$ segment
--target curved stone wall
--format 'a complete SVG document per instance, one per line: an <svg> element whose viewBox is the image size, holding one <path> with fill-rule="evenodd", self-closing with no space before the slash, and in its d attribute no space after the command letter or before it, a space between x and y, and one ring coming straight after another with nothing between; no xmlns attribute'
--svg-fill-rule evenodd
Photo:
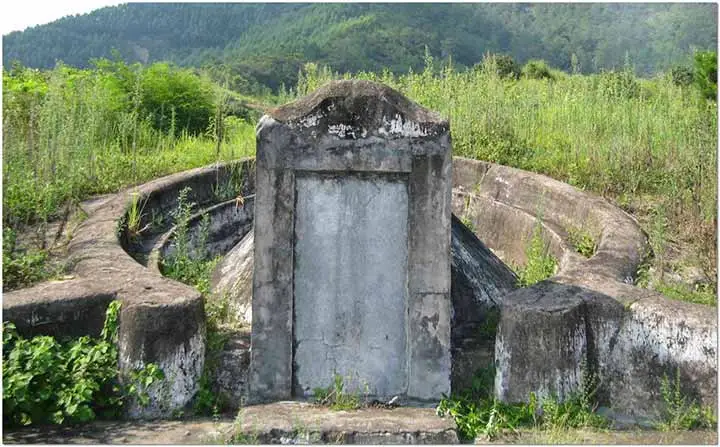
<svg viewBox="0 0 720 447"><path fill-rule="evenodd" d="M497 397L507 401L525 400L530 392L563 396L576 391L591 373L600 384L598 394L602 403L617 412L652 417L661 407L660 384L662 377L680 374L685 393L713 406L717 398L717 325L715 308L668 300L661 295L632 285L633 277L647 250L647 239L633 218L605 201L547 177L502 166L455 157L454 162L453 214L470 220L477 236L506 262L524 265L526 242L539 222L542 236L559 263L555 277L528 288L494 294L493 306L501 310L494 352ZM204 311L201 296L192 288L160 276L157 263L163 250L172 250L172 231L170 219L159 220L176 208L178 193L187 186L192 189L191 200L211 214L211 251L225 254L234 244L237 250L249 229L251 198L238 210L230 192L250 198L254 191L253 159L227 165L197 169L168 176L113 196L91 213L72 239L69 249L74 263L74 280L46 283L3 295L4 318L14 322L22 334L99 335L107 304L114 299L122 300L120 332L120 365L124 375L152 361L164 369L168 378L153 391L150 407L130 406L130 417L164 417L187 404L195 393L204 358ZM134 192L142 194L144 204L141 234L133 239L126 229L117 230ZM569 243L567 230L571 225L591 232L598 244L597 252L588 260L575 252ZM462 375L467 376L486 363L478 354L466 362ZM459 316L471 325L485 320L464 310ZM474 302L484 301L474 286L466 286ZM221 284L221 271L212 283ZM236 189L225 187L235 182Z"/></svg>

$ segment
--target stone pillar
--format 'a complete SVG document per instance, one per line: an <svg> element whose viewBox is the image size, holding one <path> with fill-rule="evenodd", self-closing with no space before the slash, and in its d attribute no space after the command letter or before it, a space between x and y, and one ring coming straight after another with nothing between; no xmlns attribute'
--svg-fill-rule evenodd
<svg viewBox="0 0 720 447"><path fill-rule="evenodd" d="M250 386L249 401L259 402L311 395L314 388L331 385L334 374L353 377L366 385L370 394L378 397L397 396L434 401L450 391L450 327L453 307L450 300L451 148L448 122L385 86L367 81L334 81L310 95L265 115L258 123L255 214L255 265L253 286Z"/></svg>

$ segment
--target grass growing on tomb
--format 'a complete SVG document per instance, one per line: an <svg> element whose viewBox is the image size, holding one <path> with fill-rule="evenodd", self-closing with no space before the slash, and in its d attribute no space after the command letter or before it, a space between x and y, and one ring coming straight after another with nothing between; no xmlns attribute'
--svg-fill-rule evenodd
<svg viewBox="0 0 720 447"><path fill-rule="evenodd" d="M533 228L532 236L527 244L525 252L527 260L524 266L516 268L516 272L518 276L518 285L521 287L527 287L549 278L554 274L557 266L557 260L549 253L548 246L542 236L542 228L539 222Z"/></svg>
<svg viewBox="0 0 720 447"><path fill-rule="evenodd" d="M467 442L482 437L491 441L505 434L529 428L549 433L557 433L571 429L581 428L600 429L608 426L608 421L595 413L595 383L591 378L584 382L581 391L572 395L562 402L552 397L540 399L534 394L529 395L527 403L517 404L507 404L496 399L493 394L494 368L488 368L479 370L469 390L443 398L437 408L438 415L454 417L456 423L459 437Z"/></svg>
<svg viewBox="0 0 720 447"><path fill-rule="evenodd" d="M351 392L347 390L345 380L342 375L335 373L333 377L333 383L326 388L318 387L313 390L313 397L316 403L327 406L331 409L336 411L357 409L367 403L368 385L365 383L365 396L364 400L359 392Z"/></svg>
<svg viewBox="0 0 720 447"><path fill-rule="evenodd" d="M568 240L575 250L577 252L588 259L593 256L597 249L597 243L590 233L586 230L572 226L567 228Z"/></svg>

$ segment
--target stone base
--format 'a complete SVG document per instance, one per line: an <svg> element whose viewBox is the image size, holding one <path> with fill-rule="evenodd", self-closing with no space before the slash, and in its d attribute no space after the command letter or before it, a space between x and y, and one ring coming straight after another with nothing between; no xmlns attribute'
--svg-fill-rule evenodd
<svg viewBox="0 0 720 447"><path fill-rule="evenodd" d="M302 443L385 444L445 444L458 443L455 421L451 418L439 418L433 408L398 407L393 409L369 408L347 411L337 411L303 402L287 401L269 404L249 406L241 409L232 432L227 434L231 443L291 444Z"/></svg>

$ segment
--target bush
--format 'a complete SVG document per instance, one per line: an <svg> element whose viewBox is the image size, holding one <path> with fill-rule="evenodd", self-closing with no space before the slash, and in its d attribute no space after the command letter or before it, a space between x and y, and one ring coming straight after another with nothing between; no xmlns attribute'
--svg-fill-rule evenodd
<svg viewBox="0 0 720 447"><path fill-rule="evenodd" d="M692 69L688 67L684 66L676 66L672 68L670 73L673 84L677 86L687 86L693 83L694 78L694 74Z"/></svg>
<svg viewBox="0 0 720 447"><path fill-rule="evenodd" d="M694 82L700 91L706 98L713 99L717 99L717 53L708 51L706 52L696 52L694 56L694 64L695 70L694 75Z"/></svg>
<svg viewBox="0 0 720 447"><path fill-rule="evenodd" d="M555 78L546 62L542 60L531 60L526 63L522 69L522 76L529 79L543 79L554 80Z"/></svg>
<svg viewBox="0 0 720 447"><path fill-rule="evenodd" d="M476 66L486 72L495 73L502 78L506 78L519 79L521 72L520 68L509 55L487 53L483 58L482 62Z"/></svg>
<svg viewBox="0 0 720 447"><path fill-rule="evenodd" d="M620 71L606 71L596 76L597 81L596 85L604 95L613 98L626 99L635 98L640 95L640 85L632 71L627 69Z"/></svg>

